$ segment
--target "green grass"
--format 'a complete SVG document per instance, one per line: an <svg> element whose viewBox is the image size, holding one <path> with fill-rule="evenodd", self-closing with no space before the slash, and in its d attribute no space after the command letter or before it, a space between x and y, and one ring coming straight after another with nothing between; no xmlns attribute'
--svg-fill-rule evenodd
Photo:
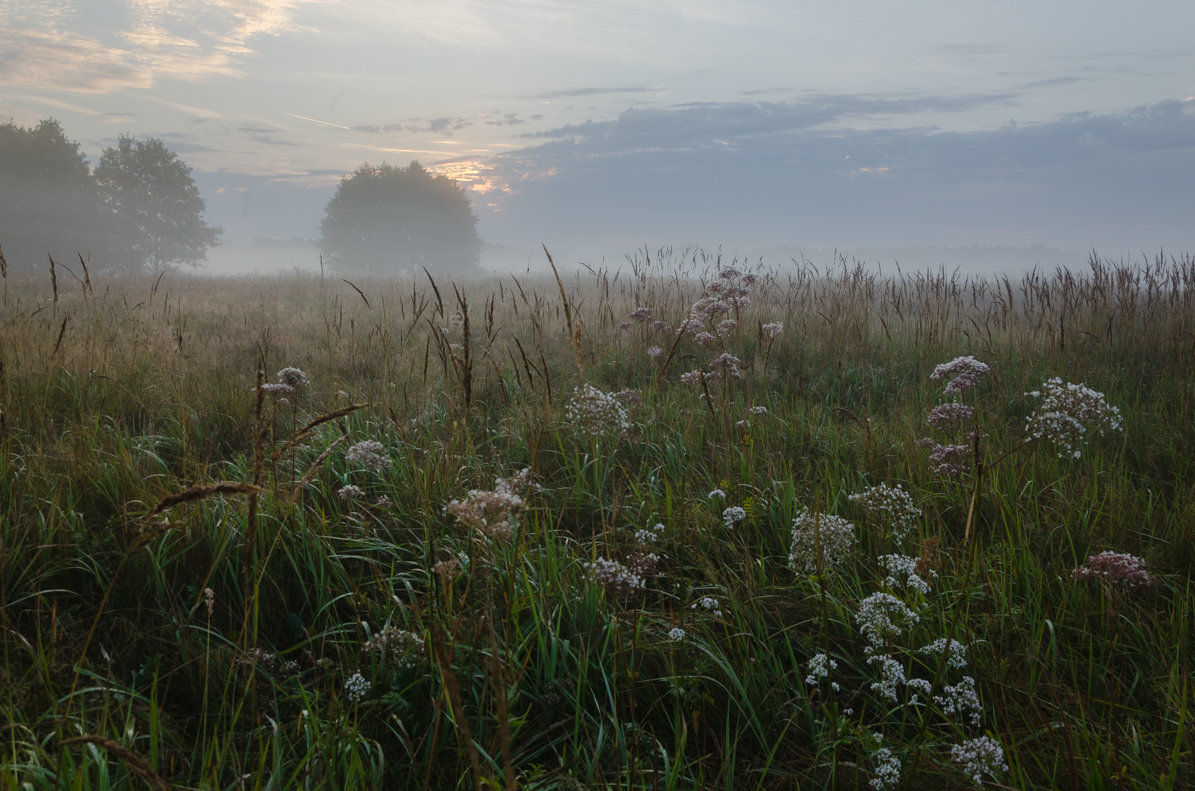
<svg viewBox="0 0 1195 791"><path fill-rule="evenodd" d="M10 278L2 284L0 319L0 781L4 788L531 788L722 789L869 788L879 759L877 733L903 766L891 789L968 787L950 747L986 734L1001 744L1008 770L982 779L1012 787L1183 788L1193 784L1192 659L1195 547L1195 263L1188 255L1128 265L1093 258L1087 268L988 281L939 272L885 277L843 260L823 272L805 263L763 270L728 327L704 345L675 333L710 282L745 283L719 274L731 264L696 251L664 251L621 272L591 271L570 281L353 282L298 275L250 280L187 278L95 280L94 289ZM993 466L952 479L931 474L920 438L947 439L924 415L945 398L933 366L969 353L993 372L962 399L976 409L984 459ZM1078 459L1061 458L1047 441L1021 445L1035 390L1054 375L1098 389L1121 410L1124 430L1091 438ZM882 590L915 607L919 620L875 650L932 688L914 702L906 683L887 699L856 617L862 602ZM851 519L857 540L853 553L811 578L789 564L793 518L804 508ZM494 538L457 521L444 507L525 468L532 474L510 537ZM584 433L568 418L573 389L587 382L606 392L637 390L626 432ZM1071 571L1104 549L1143 557L1156 584L1136 590L1072 579ZM921 512L905 541L849 496L881 483L904 486ZM886 582L880 555L918 556L926 594ZM255 388L287 365L306 371L311 386L280 404ZM604 558L641 572L641 583L600 585L592 569ZM940 637L966 645L965 670L918 649ZM375 468L347 456L364 439L382 442L388 462ZM943 695L973 677L980 707L952 709ZM724 351L739 358L741 377L710 378L710 361ZM823 651L838 664L826 679L807 684L810 658ZM403 636L395 650L370 650L387 626ZM663 524L658 540L643 547L635 531ZM646 307L667 329L629 318ZM728 505L747 513L731 528L722 519ZM705 386L680 381L694 369L706 372ZM784 323L774 341L762 326Z"/></svg>

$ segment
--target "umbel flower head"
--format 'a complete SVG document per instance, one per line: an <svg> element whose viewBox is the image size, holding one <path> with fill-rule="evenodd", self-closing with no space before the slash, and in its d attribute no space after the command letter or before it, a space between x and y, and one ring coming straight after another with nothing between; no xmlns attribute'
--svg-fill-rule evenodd
<svg viewBox="0 0 1195 791"><path fill-rule="evenodd" d="M566 408L565 419L581 432L593 436L599 436L611 433L620 434L629 430L631 426L627 411L616 397L587 383L575 388L572 398Z"/></svg>
<svg viewBox="0 0 1195 791"><path fill-rule="evenodd" d="M1145 562L1142 558L1129 554L1106 551L1090 556L1085 564L1073 570L1072 575L1074 579L1102 581L1114 585L1129 588L1142 587L1152 585L1155 579L1145 570Z"/></svg>
<svg viewBox="0 0 1195 791"><path fill-rule="evenodd" d="M831 514L815 513L804 509L793 519L789 560L790 566L799 573L812 574L827 570L831 566L845 560L855 545L854 526L847 520Z"/></svg>
<svg viewBox="0 0 1195 791"><path fill-rule="evenodd" d="M1060 457L1070 456L1078 459L1081 455L1081 446L1090 432L1101 435L1122 429L1119 409L1109 404L1104 395L1082 384L1065 383L1057 376L1045 382L1041 391L1033 391L1025 394L1042 400L1026 423L1026 431L1030 438L1050 441L1058 448Z"/></svg>
<svg viewBox="0 0 1195 791"><path fill-rule="evenodd" d="M390 466L391 461L385 454L385 449L381 442L374 440L363 440L351 446L346 453L346 459L351 462L357 462L378 471L385 469Z"/></svg>
<svg viewBox="0 0 1195 791"><path fill-rule="evenodd" d="M932 373L930 378L934 380L948 379L947 383L944 389L944 393L959 395L975 387L982 378L990 373L990 366L978 360L972 356L968 355L958 357L949 362L937 365Z"/></svg>

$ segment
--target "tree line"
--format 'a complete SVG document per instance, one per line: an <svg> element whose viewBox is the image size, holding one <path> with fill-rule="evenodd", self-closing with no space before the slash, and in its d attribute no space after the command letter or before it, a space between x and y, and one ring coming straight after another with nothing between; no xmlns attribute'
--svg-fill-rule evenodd
<svg viewBox="0 0 1195 791"><path fill-rule="evenodd" d="M60 262L81 258L97 270L132 273L201 264L209 248L220 242L222 230L204 220L206 205L192 177L190 167L156 138L141 140L122 134L115 147L105 148L93 170L76 142L68 139L57 121L49 118L29 128L10 122L0 125L0 251L10 271L31 271L47 265L49 256ZM469 199L460 185L413 162L406 167L364 164L342 181L326 207L318 243L328 265L338 272L373 275L433 273L454 276L478 274L481 245Z"/></svg>

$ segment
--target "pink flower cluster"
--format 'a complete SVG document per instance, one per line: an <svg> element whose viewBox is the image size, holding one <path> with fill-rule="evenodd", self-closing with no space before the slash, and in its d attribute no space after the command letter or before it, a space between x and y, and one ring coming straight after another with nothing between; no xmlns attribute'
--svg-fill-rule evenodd
<svg viewBox="0 0 1195 791"><path fill-rule="evenodd" d="M1148 586L1154 584L1154 578L1145 570L1145 561L1135 555L1105 551L1094 555L1090 556L1085 564L1073 570L1072 575L1074 579L1102 581L1129 588Z"/></svg>

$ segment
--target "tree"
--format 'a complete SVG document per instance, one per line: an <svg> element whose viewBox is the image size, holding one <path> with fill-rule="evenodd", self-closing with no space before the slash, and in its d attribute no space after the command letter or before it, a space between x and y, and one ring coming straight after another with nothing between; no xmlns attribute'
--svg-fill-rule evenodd
<svg viewBox="0 0 1195 791"><path fill-rule="evenodd" d="M176 263L196 265L203 261L208 248L218 243L222 229L207 224L203 217L206 206L191 176L191 169L158 139L139 141L122 134L116 148L105 148L93 175L116 229L115 267L135 271L145 269L156 272Z"/></svg>
<svg viewBox="0 0 1195 791"><path fill-rule="evenodd" d="M99 195L91 176L87 161L76 142L68 140L58 122L49 118L28 129L10 122L0 125L0 246L12 271L30 271L48 265L48 255L63 263L74 260L77 253L87 257L92 250L101 251L107 238Z"/></svg>
<svg viewBox="0 0 1195 791"><path fill-rule="evenodd" d="M450 178L431 174L416 161L404 168L363 164L350 176L342 179L337 191L327 205L322 223L320 246L331 266L339 271L378 275L416 273L425 268L434 274L459 275L478 274L481 243L476 230L476 218L463 188Z"/></svg>

